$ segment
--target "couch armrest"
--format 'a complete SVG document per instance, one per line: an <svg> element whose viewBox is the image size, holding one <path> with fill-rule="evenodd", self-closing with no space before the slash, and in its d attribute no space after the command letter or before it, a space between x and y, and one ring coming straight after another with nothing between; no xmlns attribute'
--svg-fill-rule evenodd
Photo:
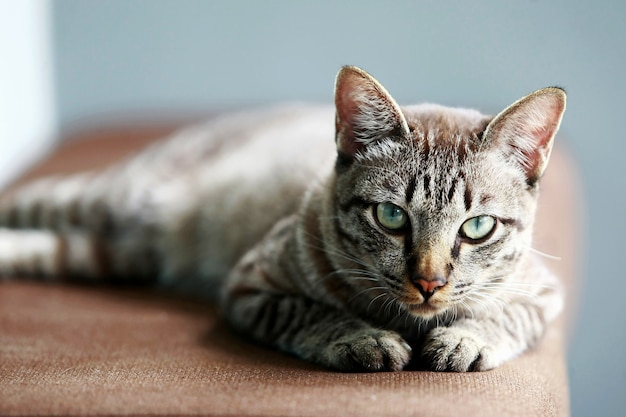
<svg viewBox="0 0 626 417"><path fill-rule="evenodd" d="M552 325L537 348L493 371L467 374L421 372L403 372L368 374L345 374L332 372L244 341L232 335L219 319L214 308L197 302L154 293L143 289L57 285L29 282L8 282L0 285L0 415L70 415L175 414L297 416L371 416L375 415L396 416L420 415L427 416L564 416L569 415L568 389L565 362L566 329L570 325L576 298L580 236L575 232L580 221L575 168L562 149L556 149L544 180L536 229L536 249L560 257L560 261L548 260L549 266L561 276L568 291L568 302L565 314ZM75 134L75 140L66 141L44 161L23 177L22 181L51 173L70 172L104 166L172 131L176 125L161 124L85 131Z"/></svg>

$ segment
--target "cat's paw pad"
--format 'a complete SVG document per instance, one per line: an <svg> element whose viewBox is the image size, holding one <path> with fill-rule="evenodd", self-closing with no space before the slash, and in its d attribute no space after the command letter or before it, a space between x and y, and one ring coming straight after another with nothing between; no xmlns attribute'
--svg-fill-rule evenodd
<svg viewBox="0 0 626 417"><path fill-rule="evenodd" d="M428 368L435 371L451 371L456 372L479 371L483 371L491 369L497 365L494 361L494 356L492 350L483 338L471 331L466 329L454 327L440 327L432 330L428 335L422 350L421 356L425 361Z"/></svg>
<svg viewBox="0 0 626 417"><path fill-rule="evenodd" d="M402 370L411 358L411 348L401 336L394 332L378 330L374 330L367 332L347 335L331 343L327 350L327 360L331 366L339 370L355 372L362 371L368 372L385 371L397 371Z"/></svg>

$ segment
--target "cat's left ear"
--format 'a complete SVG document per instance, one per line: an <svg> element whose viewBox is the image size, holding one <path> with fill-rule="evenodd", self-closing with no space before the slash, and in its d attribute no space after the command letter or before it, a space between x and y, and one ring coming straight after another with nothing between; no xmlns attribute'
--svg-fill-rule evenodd
<svg viewBox="0 0 626 417"><path fill-rule="evenodd" d="M548 163L552 147L554 137L558 130L566 107L566 92L557 86L539 90L519 100L500 113L490 122L485 131L484 138L485 143L493 143L501 149L507 157L514 161L524 171L529 185L534 185L541 177Z"/></svg>
<svg viewBox="0 0 626 417"><path fill-rule="evenodd" d="M385 88L366 72L357 67L345 66L338 73L335 86L336 124L336 139L339 156L350 161L358 151L362 150L368 145L382 138L396 136L407 136L410 130L401 109Z"/></svg>

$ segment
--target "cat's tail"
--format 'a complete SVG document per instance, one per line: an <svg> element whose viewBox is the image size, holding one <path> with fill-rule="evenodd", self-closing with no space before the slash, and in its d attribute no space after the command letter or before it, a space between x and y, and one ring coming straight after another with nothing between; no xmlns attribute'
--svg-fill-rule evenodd
<svg viewBox="0 0 626 417"><path fill-rule="evenodd" d="M111 171L95 174L88 173L61 177L51 177L35 181L4 194L0 199L0 276L75 277L94 279L102 278L113 279L123 278L133 282L141 282L155 279L159 256L155 255L154 230L137 219L139 210L130 211L133 189L123 185L121 174Z"/></svg>
<svg viewBox="0 0 626 417"><path fill-rule="evenodd" d="M47 280L58 279L79 279L83 281L123 281L135 283L153 282L156 277L155 268L157 261L145 246L132 245L122 240L114 241L77 231L60 233L48 230L16 230L0 228L0 277L33 277Z"/></svg>
<svg viewBox="0 0 626 417"><path fill-rule="evenodd" d="M94 233L103 233L110 224L110 211L105 197L110 190L105 190L102 179L102 174L98 175L86 173L63 177L50 177L34 181L3 195L0 199L0 227L15 229L45 229L58 231L72 229L88 230Z"/></svg>
<svg viewBox="0 0 626 417"><path fill-rule="evenodd" d="M103 245L98 245L98 240L79 233L74 233L62 235L48 230L20 230L0 229L0 276L23 276L48 278L66 276L69 271L73 275L80 275L92 278L98 277L106 273L104 260L106 256Z"/></svg>

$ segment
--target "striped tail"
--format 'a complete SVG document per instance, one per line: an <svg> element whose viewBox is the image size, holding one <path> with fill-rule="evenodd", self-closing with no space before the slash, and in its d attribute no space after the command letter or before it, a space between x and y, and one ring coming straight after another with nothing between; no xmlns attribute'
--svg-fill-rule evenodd
<svg viewBox="0 0 626 417"><path fill-rule="evenodd" d="M104 173L99 175L84 174L61 178L47 178L33 182L3 196L0 200L0 276L77 277L92 279L113 279L122 278L138 282L155 279L159 261L154 244L153 231L123 214L124 201L129 189L117 186L115 175ZM111 208L111 201L116 201L116 211Z"/></svg>
<svg viewBox="0 0 626 417"><path fill-rule="evenodd" d="M101 278L109 274L110 257L105 245L98 240L86 235L78 233L61 235L51 231L43 230L18 230L0 229L0 276L9 277L25 276L47 278L75 276L87 277L93 279Z"/></svg>
<svg viewBox="0 0 626 417"><path fill-rule="evenodd" d="M54 177L38 180L24 186L0 198L0 226L15 229L44 229L55 230L82 229L97 233L106 232L106 228L111 226L110 211L106 206L102 187L98 184L103 180L92 174L84 174L67 177Z"/></svg>

